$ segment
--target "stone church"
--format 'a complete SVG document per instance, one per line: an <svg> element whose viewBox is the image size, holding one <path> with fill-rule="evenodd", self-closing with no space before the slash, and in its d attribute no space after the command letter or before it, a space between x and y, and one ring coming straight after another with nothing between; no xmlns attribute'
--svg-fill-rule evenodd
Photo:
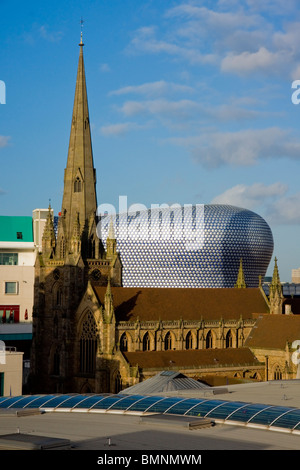
<svg viewBox="0 0 300 470"><path fill-rule="evenodd" d="M241 264L235 288L226 289L202 288L122 288L122 267L112 224L109 231L105 249L97 234L96 172L94 167L83 53L83 43L81 39L67 163L64 175L63 201L56 234L50 208L43 236L42 252L37 255L33 321L30 391L45 393L88 393L117 392L148 378L165 369L178 370L189 376L212 384L212 378L251 380L264 380L268 377L294 378L296 371L291 359L291 342L300 332L300 318L293 314L279 353L276 344L269 338L267 343L257 332L256 326L262 324L269 337L275 315L284 321L288 317L282 314L284 301L276 261L269 296L265 295L261 285L257 288L246 288Z"/></svg>

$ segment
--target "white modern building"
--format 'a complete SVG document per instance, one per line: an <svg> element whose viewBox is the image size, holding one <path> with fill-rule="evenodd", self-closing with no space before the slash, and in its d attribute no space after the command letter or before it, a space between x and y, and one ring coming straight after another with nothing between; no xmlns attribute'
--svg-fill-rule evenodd
<svg viewBox="0 0 300 470"><path fill-rule="evenodd" d="M22 375L24 376L24 369L22 374L22 366L29 361L32 336L32 314L34 298L35 263L37 254L41 249L42 238L44 227L49 209L34 209L32 216L0 216L0 343L5 348L6 360L5 364L0 364L0 397L16 386L19 394L22 386Z"/></svg>
<svg viewBox="0 0 300 470"><path fill-rule="evenodd" d="M296 269L292 269L292 283L299 284L300 282L300 268Z"/></svg>

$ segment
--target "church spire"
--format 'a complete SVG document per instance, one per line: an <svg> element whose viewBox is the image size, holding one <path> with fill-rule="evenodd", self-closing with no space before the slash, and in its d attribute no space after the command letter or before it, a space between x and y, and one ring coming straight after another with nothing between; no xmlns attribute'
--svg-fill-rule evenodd
<svg viewBox="0 0 300 470"><path fill-rule="evenodd" d="M277 259L275 256L275 261L272 279L271 283L269 287L269 293L270 313L273 314L282 314L283 297L281 281L280 280L278 267L277 263Z"/></svg>
<svg viewBox="0 0 300 470"><path fill-rule="evenodd" d="M245 277L244 278L243 264L242 259L240 259L240 263L238 275L236 285L235 283L235 288L246 288Z"/></svg>
<svg viewBox="0 0 300 470"><path fill-rule="evenodd" d="M88 227L91 214L96 214L97 205L96 190L96 175L93 160L88 103L84 63L82 33L81 34L80 48L72 118L67 161L64 178L64 189L61 214L62 214L58 232L58 238L63 237L67 244L69 244L73 233L74 221L78 219L82 231L81 235L83 239L87 238Z"/></svg>

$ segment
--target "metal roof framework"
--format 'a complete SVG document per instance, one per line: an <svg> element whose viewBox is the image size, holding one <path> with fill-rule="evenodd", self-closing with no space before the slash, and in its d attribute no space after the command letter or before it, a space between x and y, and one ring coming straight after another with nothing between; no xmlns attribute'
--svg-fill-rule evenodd
<svg viewBox="0 0 300 470"><path fill-rule="evenodd" d="M300 434L300 412L299 408L233 401L228 401L217 399L198 398L168 397L156 395L127 395L121 394L64 394L42 395L23 395L12 397L0 397L0 410L21 410L38 409L42 412L74 412L97 413L128 413L141 415L150 414L167 414L179 416L210 418L216 422L230 424L264 428L275 431L289 432L295 434Z"/></svg>

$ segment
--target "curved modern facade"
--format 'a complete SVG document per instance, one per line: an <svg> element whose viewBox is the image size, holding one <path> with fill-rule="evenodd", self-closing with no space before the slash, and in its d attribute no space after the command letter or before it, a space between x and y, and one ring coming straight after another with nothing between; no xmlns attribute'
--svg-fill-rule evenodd
<svg viewBox="0 0 300 470"><path fill-rule="evenodd" d="M258 287L259 276L264 277L273 253L273 237L270 228L264 219L252 211L228 205L213 205L178 206L145 210L133 213L122 213L115 216L103 216L98 227L98 235L105 245L112 219L117 246L123 266L123 287L166 287L193 288L208 287L212 288L233 287L236 283L240 262L242 258L246 287Z"/></svg>

